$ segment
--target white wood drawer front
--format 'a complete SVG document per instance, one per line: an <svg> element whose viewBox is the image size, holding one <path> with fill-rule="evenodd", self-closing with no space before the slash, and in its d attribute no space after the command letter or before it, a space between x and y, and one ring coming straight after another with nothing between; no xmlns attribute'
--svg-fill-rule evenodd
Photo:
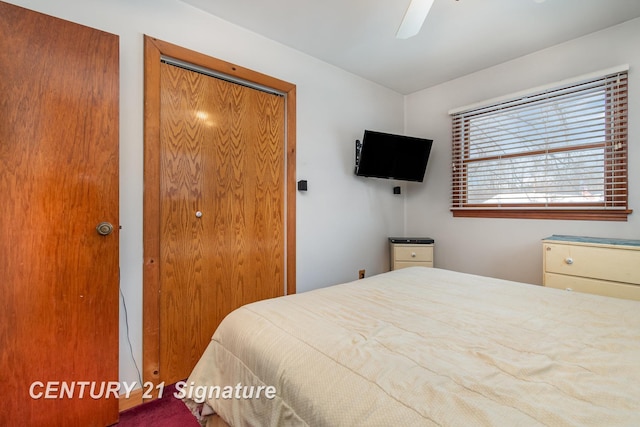
<svg viewBox="0 0 640 427"><path fill-rule="evenodd" d="M395 245L394 252L395 250L395 261L429 262L433 261L433 246L429 245L417 245L413 246L407 245Z"/></svg>
<svg viewBox="0 0 640 427"><path fill-rule="evenodd" d="M396 261L394 264L394 269L399 269L409 267L411 267L420 266L433 268L433 262L416 262L400 261Z"/></svg>
<svg viewBox="0 0 640 427"><path fill-rule="evenodd" d="M545 286L554 288L563 289L594 294L634 300L640 300L640 286L592 279L582 277L562 275L551 273L545 273L544 278Z"/></svg>
<svg viewBox="0 0 640 427"><path fill-rule="evenodd" d="M640 251L635 250L589 246L544 243L545 273L553 273L634 284L640 284Z"/></svg>

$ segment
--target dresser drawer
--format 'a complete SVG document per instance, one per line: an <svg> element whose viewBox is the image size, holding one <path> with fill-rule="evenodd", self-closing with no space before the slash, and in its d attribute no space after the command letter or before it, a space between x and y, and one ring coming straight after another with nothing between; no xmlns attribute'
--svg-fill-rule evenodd
<svg viewBox="0 0 640 427"><path fill-rule="evenodd" d="M433 246L429 245L400 245L396 244L394 247L394 259L397 261L424 262L433 262Z"/></svg>
<svg viewBox="0 0 640 427"><path fill-rule="evenodd" d="M552 273L618 282L640 285L640 251L618 248L544 243L544 257L545 273Z"/></svg>
<svg viewBox="0 0 640 427"><path fill-rule="evenodd" d="M635 300L640 300L640 286L592 279L583 277L562 275L551 273L545 273L544 278L544 282L545 286L555 288L588 293L607 296Z"/></svg>

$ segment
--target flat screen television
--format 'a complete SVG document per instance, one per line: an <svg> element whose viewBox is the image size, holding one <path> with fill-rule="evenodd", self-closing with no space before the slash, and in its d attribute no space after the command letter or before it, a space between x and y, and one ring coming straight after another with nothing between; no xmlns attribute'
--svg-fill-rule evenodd
<svg viewBox="0 0 640 427"><path fill-rule="evenodd" d="M356 140L356 165L355 172L356 176L372 177L410 181L422 182L424 177L433 141L429 139L384 133L370 130L365 130L363 139L361 144Z"/></svg>

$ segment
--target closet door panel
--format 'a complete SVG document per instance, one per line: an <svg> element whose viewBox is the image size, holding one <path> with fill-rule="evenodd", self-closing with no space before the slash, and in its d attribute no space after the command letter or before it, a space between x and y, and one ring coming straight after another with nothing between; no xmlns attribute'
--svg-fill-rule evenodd
<svg viewBox="0 0 640 427"><path fill-rule="evenodd" d="M285 103L284 96L266 92L163 62L161 66L160 157L160 380L169 384L186 378L208 344L217 326L228 313L239 306L262 299L283 295L285 290Z"/></svg>

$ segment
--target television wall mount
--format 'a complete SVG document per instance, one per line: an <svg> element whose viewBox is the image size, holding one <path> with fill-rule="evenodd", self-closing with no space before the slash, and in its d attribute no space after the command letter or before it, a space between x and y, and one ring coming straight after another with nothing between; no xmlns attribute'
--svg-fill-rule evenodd
<svg viewBox="0 0 640 427"><path fill-rule="evenodd" d="M356 140L355 143L355 168L356 172L359 165L360 157L362 146L362 144L360 140Z"/></svg>

